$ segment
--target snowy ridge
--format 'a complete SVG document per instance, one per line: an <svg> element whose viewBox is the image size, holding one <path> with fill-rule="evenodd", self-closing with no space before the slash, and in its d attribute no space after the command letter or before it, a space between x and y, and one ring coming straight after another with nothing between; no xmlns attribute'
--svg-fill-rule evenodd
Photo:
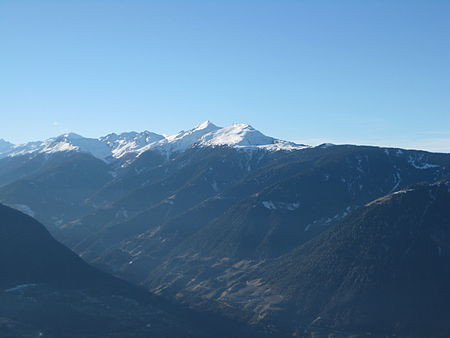
<svg viewBox="0 0 450 338"><path fill-rule="evenodd" d="M305 148L305 145L299 145L291 142L280 140L267 136L256 130L251 126L247 124L233 124L233 125L214 131L203 136L197 143L198 146L208 147L209 146L228 146L237 148L260 149L264 149L273 151L276 150L293 150Z"/></svg>
<svg viewBox="0 0 450 338"><path fill-rule="evenodd" d="M66 152L72 151L88 153L102 160L109 161L115 158L121 158L125 156L136 157L148 150L156 150L168 157L173 153L182 152L192 147L211 147L224 146L242 149L263 149L269 151L289 151L302 149L308 146L298 144L273 138L263 134L247 124L236 124L223 128L217 126L207 120L192 129L168 136L161 135L147 131L141 132L127 132L119 134L111 133L98 139L92 138L86 138L73 133L68 133L43 141L31 142L16 146L4 140L0 140L0 158L30 154Z"/></svg>
<svg viewBox="0 0 450 338"><path fill-rule="evenodd" d="M36 141L34 142L29 142L25 144L14 146L10 148L6 151L0 153L0 158L11 156L16 156L23 155L39 151L41 150L44 142L40 141Z"/></svg>
<svg viewBox="0 0 450 338"><path fill-rule="evenodd" d="M199 125L194 128L187 131L182 131L174 135L168 136L163 140L149 145L140 150L142 152L153 149L154 150L158 150L168 155L172 153L178 152L182 152L188 149L198 142L203 136L220 129L212 123L208 121L206 121Z"/></svg>
<svg viewBox="0 0 450 338"><path fill-rule="evenodd" d="M111 150L106 144L97 139L83 137L73 133L68 133L43 141L30 142L22 145L14 146L7 151L0 154L0 157L17 156L29 154L46 153L50 154L60 152L75 151L80 152L89 153L98 158L105 159L111 155Z"/></svg>
<svg viewBox="0 0 450 338"><path fill-rule="evenodd" d="M39 151L42 153L51 153L69 151L75 151L92 154L93 156L101 159L105 159L111 155L111 150L108 145L104 143L97 139L89 138L85 138L79 135L72 133L68 133L53 139L50 139L44 142L44 147Z"/></svg>
<svg viewBox="0 0 450 338"><path fill-rule="evenodd" d="M192 147L208 147L225 146L243 149L264 149L268 151L278 151L282 150L287 151L302 149L308 146L298 144L269 137L256 130L251 126L247 124L234 124L230 126L222 128L215 125L209 121L206 121L194 128L187 131L182 131L174 135L168 136L164 139L158 142L150 144L139 150L139 153L149 150L157 150L162 152L168 156L173 153L178 152L182 152Z"/></svg>
<svg viewBox="0 0 450 338"><path fill-rule="evenodd" d="M150 144L152 144L165 139L164 136L154 133L147 131L139 133L135 132L127 132L119 134L113 133L100 138L100 141L104 142L110 147L111 151L111 155L115 158L120 158L130 153L140 152L145 147Z"/></svg>

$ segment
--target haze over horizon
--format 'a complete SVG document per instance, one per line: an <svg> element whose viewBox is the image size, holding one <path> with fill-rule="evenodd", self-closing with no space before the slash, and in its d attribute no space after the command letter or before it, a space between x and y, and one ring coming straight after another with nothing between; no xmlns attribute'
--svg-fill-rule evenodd
<svg viewBox="0 0 450 338"><path fill-rule="evenodd" d="M52 137L69 131L88 137L97 137L113 132L150 130L157 133L174 134L208 120L220 126L236 123L248 123L268 136L314 145L326 142L376 145L450 152L450 66L450 23L448 19L450 4L443 1L384 1L361 5L354 1L335 2L291 1L214 1L128 2L114 1L7 1L0 3L0 31L5 52L1 56L0 109L3 119L0 129L0 137L17 144Z"/></svg>

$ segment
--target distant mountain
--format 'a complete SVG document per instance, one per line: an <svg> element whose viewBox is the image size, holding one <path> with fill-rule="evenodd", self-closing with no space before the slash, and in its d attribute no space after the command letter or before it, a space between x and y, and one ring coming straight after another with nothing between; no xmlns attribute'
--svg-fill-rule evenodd
<svg viewBox="0 0 450 338"><path fill-rule="evenodd" d="M105 144L97 139L87 138L81 136L73 133L68 133L70 134L65 134L53 139L48 140L44 142L44 148L39 152L46 153L51 153L69 151L75 151L92 154L96 158L104 159L110 156L111 151L109 147Z"/></svg>
<svg viewBox="0 0 450 338"><path fill-rule="evenodd" d="M188 149L197 143L203 136L218 130L221 129L212 123L207 121L199 125L194 128L187 131L181 131L174 135L168 136L163 140L157 143L151 144L146 147L142 149L142 151L153 150L157 150L162 152L168 156L173 153L182 152Z"/></svg>
<svg viewBox="0 0 450 338"><path fill-rule="evenodd" d="M85 138L79 135L73 133L69 133L44 141L32 142L22 145L16 146L0 154L3 157L10 156L17 156L31 154L50 154L60 152L67 152L74 151L78 152L89 153L98 158L104 159L110 156L111 151L107 145L97 139Z"/></svg>
<svg viewBox="0 0 450 338"><path fill-rule="evenodd" d="M119 134L110 134L99 139L86 138L72 133L62 135L45 141L33 142L13 147L10 151L0 154L0 196L0 201L29 213L52 229L94 211L97 206L102 206L126 191L131 192L134 186L130 181L135 174L148 171L151 167L166 164L170 158L196 148L208 148L227 147L231 149L241 149L262 150L267 152L266 157L276 150L290 151L303 148L290 143L276 140L265 136L247 125L235 125L225 128L220 128L208 121L192 129L167 137L146 131L141 133L132 132ZM242 154L242 158L253 156ZM138 178L135 183L142 185ZM124 187L118 189L118 183Z"/></svg>
<svg viewBox="0 0 450 338"><path fill-rule="evenodd" d="M296 150L308 147L304 145L300 145L290 142L275 139L267 136L256 130L248 124L233 124L231 126L219 129L205 135L200 138L196 145L205 147L210 146L227 146L246 149L256 149L279 150Z"/></svg>
<svg viewBox="0 0 450 338"><path fill-rule="evenodd" d="M207 147L224 146L242 149L255 149L278 150L298 150L307 146L279 140L266 136L249 125L245 124L234 124L224 128L216 127L213 123L206 121L193 129L170 136L163 140L155 144L151 144L142 150L158 149L168 154L185 151L191 147Z"/></svg>
<svg viewBox="0 0 450 338"><path fill-rule="evenodd" d="M125 156L130 153L141 153L143 150L143 148L150 144L163 140L164 136L154 133L147 131L139 133L135 132L127 132L119 134L112 133L100 138L100 141L107 144L110 148L114 158L121 158Z"/></svg>
<svg viewBox="0 0 450 338"><path fill-rule="evenodd" d="M250 330L226 320L195 313L175 306L155 297L123 281L99 271L88 265L75 254L53 239L43 226L30 217L10 208L0 205L0 290L0 336L5 337L64 337L191 337L229 336L235 334L246 336L253 336Z"/></svg>
<svg viewBox="0 0 450 338"><path fill-rule="evenodd" d="M194 146L208 147L218 145L251 149L258 148L264 148L268 150L292 150L304 147L293 143L274 139L266 136L246 124L237 124L224 128L217 127L212 123L207 121L191 129L169 136L165 136L147 131L141 132L127 132L119 134L113 133L96 139L83 137L73 133L64 134L44 141L31 142L17 146L0 139L0 158L42 153L47 154L75 151L90 154L97 158L108 161L114 159L121 159L126 163L148 150L157 150L167 157L174 153L182 152Z"/></svg>
<svg viewBox="0 0 450 338"><path fill-rule="evenodd" d="M5 139L0 139L0 154L2 153L6 153L10 151L14 146L15 145L9 142L4 140Z"/></svg>

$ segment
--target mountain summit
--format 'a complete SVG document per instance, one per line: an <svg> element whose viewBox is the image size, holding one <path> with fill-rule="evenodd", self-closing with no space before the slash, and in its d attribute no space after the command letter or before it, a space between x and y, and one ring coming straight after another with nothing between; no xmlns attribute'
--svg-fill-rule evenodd
<svg viewBox="0 0 450 338"><path fill-rule="evenodd" d="M202 146L230 146L240 148L258 148L272 150L291 150L306 147L294 143L275 139L267 136L255 129L251 125L245 124L234 124L225 128L221 128L205 135L199 140L198 144Z"/></svg>
<svg viewBox="0 0 450 338"><path fill-rule="evenodd" d="M110 156L111 152L110 148L104 143L97 139L90 138L86 138L74 133L68 133L47 141L43 142L43 147L40 151L44 153L51 153L65 151L77 151L91 154L95 157L102 159L104 159Z"/></svg>
<svg viewBox="0 0 450 338"><path fill-rule="evenodd" d="M209 121L206 121L189 130L185 131L183 130L176 134L165 137L165 139L158 142L149 145L145 148L142 149L142 152L152 149L153 150L158 150L168 155L175 152L182 152L186 150L191 147L199 141L203 136L215 131L221 129Z"/></svg>

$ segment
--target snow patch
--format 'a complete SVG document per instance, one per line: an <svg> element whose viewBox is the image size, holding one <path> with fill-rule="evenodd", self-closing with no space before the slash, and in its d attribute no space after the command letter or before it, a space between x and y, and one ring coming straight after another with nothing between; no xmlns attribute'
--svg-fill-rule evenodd
<svg viewBox="0 0 450 338"><path fill-rule="evenodd" d="M8 206L21 212L31 217L35 217L35 213L34 212L29 206L22 204L10 204Z"/></svg>
<svg viewBox="0 0 450 338"><path fill-rule="evenodd" d="M300 207L300 203L298 202L278 202L266 201L262 201L262 205L266 208L270 210L282 209L290 211L293 211L299 208Z"/></svg>
<svg viewBox="0 0 450 338"><path fill-rule="evenodd" d="M271 201L263 201L262 203L264 207L270 210L275 210L277 209L273 202Z"/></svg>
<svg viewBox="0 0 450 338"><path fill-rule="evenodd" d="M402 194L404 194L408 192L414 191L414 189L402 189L404 190L400 190L398 191L393 193L393 195Z"/></svg>
<svg viewBox="0 0 450 338"><path fill-rule="evenodd" d="M30 283L28 284L22 284L18 285L15 287L4 290L4 292L5 292L9 293L23 290L27 288L34 287L38 284Z"/></svg>
<svg viewBox="0 0 450 338"><path fill-rule="evenodd" d="M390 192L392 192L396 190L400 185L401 181L401 177L399 172L398 171L393 175L394 177L394 182L395 182L393 187Z"/></svg>
<svg viewBox="0 0 450 338"><path fill-rule="evenodd" d="M317 148L321 148L325 149L330 147L334 147L336 145L332 143L324 143L319 145L318 144Z"/></svg>
<svg viewBox="0 0 450 338"><path fill-rule="evenodd" d="M211 184L212 187L215 192L219 192L220 190L216 181L214 180Z"/></svg>
<svg viewBox="0 0 450 338"><path fill-rule="evenodd" d="M411 156L409 156L409 158L408 163L411 164L414 168L422 170L426 170L427 169L441 167L438 165L425 162L423 156L416 156L415 158Z"/></svg>

